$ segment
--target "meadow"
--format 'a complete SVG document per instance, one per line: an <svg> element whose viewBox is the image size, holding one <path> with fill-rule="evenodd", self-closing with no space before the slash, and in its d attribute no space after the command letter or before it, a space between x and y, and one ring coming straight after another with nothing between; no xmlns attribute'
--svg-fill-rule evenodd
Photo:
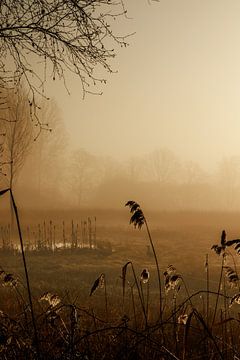
<svg viewBox="0 0 240 360"><path fill-rule="evenodd" d="M43 225L55 226L55 242L60 247L63 243L63 223L64 221L66 241L70 245L57 251L42 249L38 251L29 251L25 248L26 261L30 281L36 330L33 326L27 293L23 265L20 251L4 249L0 251L1 280L0 299L0 359L175 359L240 359L239 336L239 280L238 276L239 256L234 248L235 244L223 249L219 255L212 248L213 244L223 245L223 228L227 235L226 241L239 238L239 213L183 212L143 212L147 220L160 268L161 296L160 298L157 268L145 224L139 229L129 224L130 214L127 208L120 211L106 210L58 211L25 211L21 213L21 225L26 246L30 234L31 241L36 243L39 227L44 234ZM92 219L92 235L97 245L86 246L87 234L82 247L83 228L79 225L88 221L83 219ZM79 223L78 248L71 246L73 235L73 223L76 230ZM2 226L7 226L7 219L2 215ZM143 269L147 270L147 278L143 278Z"/></svg>

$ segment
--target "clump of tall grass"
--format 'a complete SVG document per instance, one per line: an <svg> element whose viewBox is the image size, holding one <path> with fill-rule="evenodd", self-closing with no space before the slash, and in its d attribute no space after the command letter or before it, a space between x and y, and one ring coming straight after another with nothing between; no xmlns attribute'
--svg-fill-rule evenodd
<svg viewBox="0 0 240 360"><path fill-rule="evenodd" d="M130 213L132 214L130 220L130 224L133 224L136 229L137 226L140 230L144 224L145 225L150 243L151 247L154 257L157 270L157 274L159 290L159 308L160 322L162 322L162 289L160 271L159 263L155 248L150 231L147 220L139 204L134 201L130 200L124 205L129 207L130 209Z"/></svg>
<svg viewBox="0 0 240 360"><path fill-rule="evenodd" d="M220 243L212 247L222 260L219 282L217 291L210 291L209 274L210 263L207 255L205 265L207 272L207 288L190 294L183 277L172 264L165 269L160 269L158 258L145 216L140 206L134 200L125 204L130 207L131 215L130 223L140 229L145 225L154 256L158 279L159 301L152 283L155 269L149 266L135 267L132 261L126 261L121 270L122 286L117 286L107 294L108 273L101 271L89 285L88 304L85 308L77 298L72 301L69 297L60 296L54 292L48 291L35 298L33 294L35 322L39 343L38 354L35 341L33 324L30 317L29 302L22 298L16 307L18 311L13 316L0 309L0 358L6 360L11 359L72 360L76 359L87 360L94 359L123 360L142 359L181 360L210 359L237 360L240 356L240 322L238 316L240 300L239 279L236 265L226 263L232 246L237 250L238 240L226 240L226 231L222 231ZM18 290L19 281L15 276L2 270L0 274L0 284L9 285L10 289ZM103 297L104 291L105 309L99 302ZM107 301L112 297L119 302ZM26 307L23 312L22 305L25 300ZM102 307L101 311L96 311L96 306ZM0 290L8 292L6 286ZM205 295L208 299L204 305ZM9 297L15 291L10 291Z"/></svg>
<svg viewBox="0 0 240 360"><path fill-rule="evenodd" d="M212 318L212 326L214 325L218 310L225 314L225 323L227 320L227 301L228 297L226 288L226 284L223 278L223 271L225 271L227 282L231 288L239 286L239 279L236 271L229 266L225 266L226 257L228 253L228 249L234 245L234 248L239 254L240 250L240 239L226 240L226 232L222 231L220 244L213 245L212 248L217 254L222 256L222 263L218 289L217 292L211 292L209 288L209 261L207 255L205 267L207 271L207 289L201 292L207 294L207 320L203 319L206 314L204 308L202 314L196 307L193 302L194 295L190 295L186 285L181 275L176 272L176 268L172 265L169 265L163 274L164 280L164 287L166 295L172 290L174 291L172 313L166 322L170 325L169 320L173 321L173 338L176 344L176 355L181 350L177 344L178 338L178 324L185 325L183 353L183 360L187 355L187 340L191 327L197 327L201 332L201 328L204 335L207 340L206 345L209 349L209 341L213 344L216 352L219 358L223 359L225 355L222 353L227 351L226 346L222 346L213 332L213 328L209 326L209 318L210 314L209 305L209 294L216 296L215 305ZM134 201L129 201L125 204L130 207L131 216L130 221L135 227L141 229L145 224L154 256L159 280L161 321L159 327L162 335L167 332L167 326L163 324L163 316L161 286L160 270L158 260L153 242L145 216L139 204ZM182 282L186 290L187 298L182 305L177 306L177 294L180 289ZM126 271L127 267L132 262L128 262L123 268L122 272L123 282L123 293L124 295ZM139 298L144 311L143 293L139 290ZM231 298L231 304L240 302L238 295ZM185 304L189 303L191 309L189 313L185 313ZM223 298L224 307L219 309L219 297ZM227 328L225 324L222 330L227 337ZM136 287L139 282L135 279ZM223 294L221 291L223 285ZM168 302L166 297L165 303ZM163 338L166 340L166 336Z"/></svg>

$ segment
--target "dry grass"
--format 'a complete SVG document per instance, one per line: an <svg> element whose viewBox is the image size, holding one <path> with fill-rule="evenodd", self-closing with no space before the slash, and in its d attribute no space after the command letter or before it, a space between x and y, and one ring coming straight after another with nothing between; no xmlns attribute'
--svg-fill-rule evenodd
<svg viewBox="0 0 240 360"><path fill-rule="evenodd" d="M234 249L236 242L226 248L222 266L220 257L211 250L213 244L224 245L220 230L216 228L216 221L202 224L202 220L187 226L185 222L175 224L169 220L161 226L154 222L151 233L157 255L161 261L160 272L163 292L162 297L162 316L160 320L158 301L159 296L158 279L154 259L147 248L147 234L143 228L141 232L125 226L99 226L98 234L111 242L114 252L108 256L99 256L95 253L61 253L50 256L43 253L35 256L30 253L26 257L31 285L40 349L41 359L133 359L215 359L236 360L240 355L240 336L239 299L238 256ZM36 359L35 345L21 261L19 257L0 253L0 262L2 269L0 296L0 359ZM209 278L206 277L205 260L205 253L208 253L208 264ZM236 239L234 231L229 237Z"/></svg>

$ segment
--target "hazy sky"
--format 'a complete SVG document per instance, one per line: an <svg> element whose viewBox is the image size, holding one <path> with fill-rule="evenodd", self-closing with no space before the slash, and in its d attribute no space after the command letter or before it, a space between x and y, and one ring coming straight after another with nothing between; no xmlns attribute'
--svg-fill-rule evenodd
<svg viewBox="0 0 240 360"><path fill-rule="evenodd" d="M69 77L68 83L71 97L57 83L49 89L50 95L54 95L61 111L71 138L72 147L82 147L95 154L104 155L111 155L120 159L147 153L157 148L167 147L175 152L181 159L197 161L208 169L213 166L224 156L240 155L240 0L164 0L153 2L151 6L144 0L125 0L132 20L118 19L118 30L120 34L136 31L136 34L129 39L130 47L116 49L117 58L113 65L119 72L108 77L108 83L103 88L103 96L88 96L82 101L81 83Z"/></svg>

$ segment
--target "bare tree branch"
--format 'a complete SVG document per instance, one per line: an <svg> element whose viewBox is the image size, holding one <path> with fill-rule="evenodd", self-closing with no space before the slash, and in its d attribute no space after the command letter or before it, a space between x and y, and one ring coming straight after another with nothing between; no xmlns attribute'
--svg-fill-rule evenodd
<svg viewBox="0 0 240 360"><path fill-rule="evenodd" d="M95 76L94 70L99 66L108 72L112 72L109 61L115 56L115 52L111 44L117 44L121 46L127 46L126 37L114 34L112 27L112 20L127 14L122 0L118 3L113 0L56 0L52 1L42 0L23 0L19 1L9 0L2 0L0 4L0 15L1 19L0 30L0 77L2 85L12 82L15 86L23 79L28 86L28 90L34 105L36 92L42 95L47 74L51 74L53 80L57 77L65 80L65 72L68 71L78 76L82 84L83 94L92 91L90 86L106 80ZM37 62L37 67L33 64Z"/></svg>

